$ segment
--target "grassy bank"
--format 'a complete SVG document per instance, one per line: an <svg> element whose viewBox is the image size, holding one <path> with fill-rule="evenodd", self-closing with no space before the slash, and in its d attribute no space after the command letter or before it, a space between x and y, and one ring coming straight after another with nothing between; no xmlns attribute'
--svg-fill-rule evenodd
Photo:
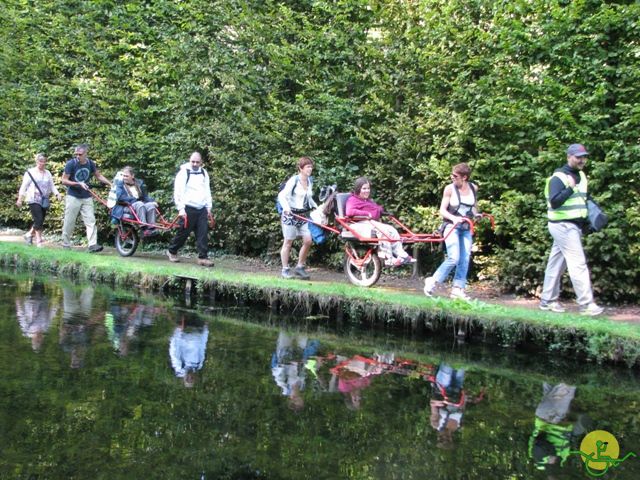
<svg viewBox="0 0 640 480"><path fill-rule="evenodd" d="M198 279L200 289L220 298L228 298L308 315L318 314L337 315L347 320L383 326L389 324L418 331L455 333L462 330L466 335L497 339L502 345L515 346L527 343L534 344L550 351L570 355L578 355L594 361L624 363L630 367L640 365L640 327L611 321L606 318L587 318L572 314L556 314L515 307L505 307L474 301L469 303L442 298L427 298L419 295L381 288L363 289L346 284L315 282L288 281L271 275L246 273L216 268L207 270L190 263L173 264L148 258L136 257L125 259L104 254L94 255L82 252L53 249L38 249L19 244L0 242L0 259L5 267L14 267L20 271L33 271L77 279L156 291L169 288L181 288L182 282L177 276L188 276Z"/></svg>

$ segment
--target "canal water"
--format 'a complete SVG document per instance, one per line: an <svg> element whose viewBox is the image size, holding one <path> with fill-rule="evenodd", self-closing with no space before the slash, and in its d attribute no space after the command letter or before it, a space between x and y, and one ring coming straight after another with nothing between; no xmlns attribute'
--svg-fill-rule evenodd
<svg viewBox="0 0 640 480"><path fill-rule="evenodd" d="M235 305L221 305L203 300L189 309L181 301L47 279L0 274L0 479L118 479L122 478L205 479L583 479L604 473L604 478L640 479L640 428L640 385L637 372L556 358L539 352L526 352L413 337L396 332L366 330L355 325L337 325L327 318L281 317Z"/></svg>

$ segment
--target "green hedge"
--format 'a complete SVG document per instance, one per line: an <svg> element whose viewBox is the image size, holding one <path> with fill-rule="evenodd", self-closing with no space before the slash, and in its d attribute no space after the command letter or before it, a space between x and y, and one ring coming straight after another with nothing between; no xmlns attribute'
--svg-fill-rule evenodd
<svg viewBox="0 0 640 480"><path fill-rule="evenodd" d="M0 175L3 198L14 199L21 174L38 150L48 153L54 173L59 175L74 143L91 143L91 155L108 176L125 164L134 164L165 208L171 205L171 182L177 168L194 148L204 151L213 180L218 222L216 245L233 252L257 256L280 240L273 204L277 184L293 172L296 157L309 154L317 160L317 183L335 182L345 190L360 173L373 178L376 199L418 229L432 229L437 223L435 211L452 165L465 160L473 165L486 210L496 214L498 228L480 235L479 275L497 278L505 288L533 292L540 286L549 244L542 193L545 177L564 162L564 150L570 142L584 142L593 154L587 167L592 192L611 216L610 228L585 240L597 295L618 301L638 298L640 263L639 144L640 27L638 2L554 1L424 0L420 2L360 0L230 1L41 1L5 0L0 6L0 79ZM26 225L28 214L7 201L0 208L1 222ZM50 223L58 229L62 213L56 209Z"/></svg>

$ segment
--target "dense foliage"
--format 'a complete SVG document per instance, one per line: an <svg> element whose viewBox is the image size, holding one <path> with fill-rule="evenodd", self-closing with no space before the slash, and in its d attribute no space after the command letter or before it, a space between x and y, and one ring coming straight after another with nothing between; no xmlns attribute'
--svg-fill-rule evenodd
<svg viewBox="0 0 640 480"><path fill-rule="evenodd" d="M564 150L570 142L584 142L593 154L587 167L592 192L613 219L605 232L587 237L587 253L597 293L614 300L638 298L640 280L639 149L640 5L635 1L449 0L313 0L145 1L7 0L0 5L0 79L0 175L3 198L14 198L22 171L38 150L49 154L53 172L59 174L74 142L90 142L93 157L108 176L126 163L137 167L163 205L169 208L171 178L193 148L204 151L213 178L219 228L215 237L218 246L241 254L259 254L279 243L279 229L273 203L277 183L294 172L295 159L302 154L315 157L317 183L335 182L346 191L355 177L363 173L373 178L376 199L419 229L432 229L438 222L435 212L452 164L465 161L473 165L485 207L497 216L496 234L481 233L482 275L499 279L504 287L533 292L539 287L550 242L545 223L543 180L565 160ZM0 209L0 219L7 223L25 222L26 214L8 201Z"/></svg>

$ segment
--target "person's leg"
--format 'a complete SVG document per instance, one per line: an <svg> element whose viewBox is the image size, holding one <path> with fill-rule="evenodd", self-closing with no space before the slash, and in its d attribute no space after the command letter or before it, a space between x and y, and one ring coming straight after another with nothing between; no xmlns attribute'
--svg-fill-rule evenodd
<svg viewBox="0 0 640 480"><path fill-rule="evenodd" d="M293 240L284 239L282 247L280 253L281 258L282 268L285 269L289 267L289 259L292 246Z"/></svg>
<svg viewBox="0 0 640 480"><path fill-rule="evenodd" d="M131 210L132 208L140 221L140 222L145 223L147 223L147 217L146 213L147 213L144 203L140 201L137 201L130 205Z"/></svg>
<svg viewBox="0 0 640 480"><path fill-rule="evenodd" d="M71 244L71 240L75 227L77 217L81 207L81 200L70 195L66 195L65 200L65 206L62 235L63 237L63 246L68 248Z"/></svg>
<svg viewBox="0 0 640 480"><path fill-rule="evenodd" d="M155 202L148 202L144 204L144 206L146 210L146 215L147 223L154 225L156 224L156 206Z"/></svg>
<svg viewBox="0 0 640 480"><path fill-rule="evenodd" d="M208 256L208 217L206 207L198 210L194 209L195 230L196 244L199 259L206 259Z"/></svg>
<svg viewBox="0 0 640 480"><path fill-rule="evenodd" d="M561 223L554 223L548 222L548 229L553 239L553 242L545 271L541 301L544 303L551 303L558 300L560 292L560 284L562 276L566 268L566 264L562 249L560 245L563 243L564 229L560 227Z"/></svg>
<svg viewBox="0 0 640 480"><path fill-rule="evenodd" d="M306 235L302 237L303 243L299 253L299 255L297 267L304 267L312 244L312 238L310 235L306 236Z"/></svg>
<svg viewBox="0 0 640 480"><path fill-rule="evenodd" d="M44 218L46 211L39 203L33 203L28 205L29 206L33 221L33 225L31 229L33 237L34 237L37 245L42 247L42 232L43 228Z"/></svg>
<svg viewBox="0 0 640 480"><path fill-rule="evenodd" d="M85 199L81 199L80 213L82 220L85 225L89 248L97 244L97 229L95 217L94 212L94 203L92 198Z"/></svg>
<svg viewBox="0 0 640 480"><path fill-rule="evenodd" d="M458 264L460 256L459 235L459 230L457 229L449 235L445 241L446 249L446 257L433 275L433 277L436 283L444 283L452 270ZM448 225L445 230L444 234L446 237L448 230L455 227L452 225Z"/></svg>
<svg viewBox="0 0 640 480"><path fill-rule="evenodd" d="M464 290L466 286L472 245L472 236L470 230L461 230L458 235L459 243L459 258L456 267L453 282L453 286Z"/></svg>
<svg viewBox="0 0 640 480"><path fill-rule="evenodd" d="M395 227L376 221L372 222L378 232L382 232L378 236L383 239L398 240L400 239L400 235ZM381 248L383 245L390 250L392 257L404 259L409 256L403 248L402 242L398 241L391 241L387 242L381 242Z"/></svg>
<svg viewBox="0 0 640 480"><path fill-rule="evenodd" d="M577 299L577 303L581 306L585 306L593 302L593 296L590 276L581 240L583 234L577 225L569 223L563 223L566 227L565 241L560 245L566 262L567 268Z"/></svg>
<svg viewBox="0 0 640 480"><path fill-rule="evenodd" d="M190 218L187 211L187 224L186 228L182 227L178 228L177 232L170 244L168 248L169 254L176 255L179 249L183 246L192 230L194 229L195 223L192 218Z"/></svg>
<svg viewBox="0 0 640 480"><path fill-rule="evenodd" d="M283 272L288 271L290 254L293 242L297 237L297 230L296 226L285 223L285 219L288 223L289 220L283 215L281 219L281 225L283 236L283 244L280 253Z"/></svg>

